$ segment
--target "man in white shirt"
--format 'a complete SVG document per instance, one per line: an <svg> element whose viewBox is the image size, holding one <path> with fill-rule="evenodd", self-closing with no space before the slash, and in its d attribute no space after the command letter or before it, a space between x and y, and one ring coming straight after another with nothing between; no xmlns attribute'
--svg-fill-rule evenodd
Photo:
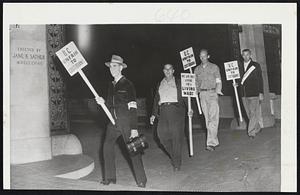
<svg viewBox="0 0 300 195"><path fill-rule="evenodd" d="M251 59L247 59L249 60L246 62L244 60L244 71L246 72L248 66L251 61Z"/></svg>
<svg viewBox="0 0 300 195"><path fill-rule="evenodd" d="M162 144L168 153L171 159L171 163L174 171L179 171L181 164L181 155L182 143L184 135L185 120L185 116L187 105L187 99L181 96L181 83L180 79L176 79L173 74L174 74L174 70L173 65L169 64L165 64L163 71L165 76L163 80L159 83L154 100L153 107L152 115L150 119L150 124L154 123L155 118L158 118L157 134ZM188 115L193 115L192 110Z"/></svg>

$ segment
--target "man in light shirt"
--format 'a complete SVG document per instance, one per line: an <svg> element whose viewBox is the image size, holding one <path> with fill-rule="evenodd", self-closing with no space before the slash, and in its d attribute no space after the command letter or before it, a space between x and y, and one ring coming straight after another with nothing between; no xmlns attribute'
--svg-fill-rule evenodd
<svg viewBox="0 0 300 195"><path fill-rule="evenodd" d="M150 118L150 124L154 123L155 118L158 118L157 134L162 144L168 153L171 159L171 163L174 171L179 171L181 166L181 155L182 143L184 135L185 121L185 116L187 105L187 98L183 98L181 95L181 80L174 77L174 69L173 65L169 64L165 64L163 71L165 76L163 80L158 85L154 100L153 107L152 115ZM193 111L187 114L192 116Z"/></svg>
<svg viewBox="0 0 300 195"><path fill-rule="evenodd" d="M218 94L223 96L222 89L222 85L219 67L213 63L209 62L209 57L208 50L202 49L199 56L202 63L196 67L194 73L196 76L196 85L197 91L200 96L200 101L203 112L205 118L207 131L207 135L206 150L210 151L214 151L215 147L219 145L219 141L217 135L218 131L219 117L219 113Z"/></svg>

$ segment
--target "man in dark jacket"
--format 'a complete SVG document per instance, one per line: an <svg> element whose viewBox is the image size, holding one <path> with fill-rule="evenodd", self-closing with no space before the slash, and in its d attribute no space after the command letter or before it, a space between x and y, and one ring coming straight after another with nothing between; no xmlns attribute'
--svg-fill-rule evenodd
<svg viewBox="0 0 300 195"><path fill-rule="evenodd" d="M259 64L251 59L251 49L244 49L242 52L243 62L239 63L241 78L239 81L240 85L240 89L242 100L247 116L249 120L248 127L248 134L250 138L254 138L261 129L260 120L261 122L261 115L260 104L263 99L263 81L261 68Z"/></svg>
<svg viewBox="0 0 300 195"><path fill-rule="evenodd" d="M150 118L150 124L154 123L155 118L158 118L157 134L162 144L170 156L174 171L179 171L181 164L181 155L182 143L184 135L185 119L185 115L187 104L187 98L183 98L181 94L181 80L177 79L173 76L174 72L173 65L169 64L165 64L163 70L165 77L158 85L154 100L153 107L152 115ZM192 110L188 115L193 115Z"/></svg>
<svg viewBox="0 0 300 195"><path fill-rule="evenodd" d="M129 141L129 139L138 136L137 125L137 113L136 94L135 89L133 84L121 74L122 69L126 68L127 66L123 61L121 57L113 54L111 62L104 63L110 68L111 75L114 77L114 81L109 85L108 94L106 102L103 98L97 96L96 100L98 104L103 104L104 102L112 114L116 122L116 124L109 123L107 127L106 135L103 148L104 158L104 164L105 174L104 179L101 183L105 185L112 183L116 183L116 178L115 155L114 147L117 140L121 135L125 143ZM131 159L136 179L137 185L140 187L145 187L147 181L142 161L141 154L136 155L131 157Z"/></svg>

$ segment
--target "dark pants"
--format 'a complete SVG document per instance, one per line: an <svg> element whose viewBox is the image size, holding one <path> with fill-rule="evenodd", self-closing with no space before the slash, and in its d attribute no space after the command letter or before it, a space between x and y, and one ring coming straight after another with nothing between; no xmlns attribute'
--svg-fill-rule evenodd
<svg viewBox="0 0 300 195"><path fill-rule="evenodd" d="M157 132L160 141L166 150L169 154L171 158L172 165L175 167L180 167L181 165L181 156L182 144L184 135L185 119L185 111L184 107L175 105L162 105L160 108L160 115L158 123Z"/></svg>
<svg viewBox="0 0 300 195"><path fill-rule="evenodd" d="M125 143L129 140L130 134L129 123L128 119L118 119L115 126L114 127L111 123L108 125L105 139L103 148L104 156L104 161L105 179L116 179L115 153L114 148L117 139L121 136L122 136ZM141 154L137 154L139 155L131 156L131 160L136 180L137 183L142 183L140 182L146 183L147 180L146 177L143 164L142 161ZM128 153L127 151L127 155L129 155Z"/></svg>

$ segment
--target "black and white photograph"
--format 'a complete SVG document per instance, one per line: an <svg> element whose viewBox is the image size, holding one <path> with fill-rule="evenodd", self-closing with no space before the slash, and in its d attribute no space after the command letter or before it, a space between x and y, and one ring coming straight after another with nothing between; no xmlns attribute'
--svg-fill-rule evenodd
<svg viewBox="0 0 300 195"><path fill-rule="evenodd" d="M292 3L254 4L199 3L171 4L128 4L110 3L62 4L58 3L36 4L5 3L3 15L4 101L3 119L4 127L3 136L4 188L15 190L72 190L95 191L133 191L242 192L296 192L296 176L297 172L296 141L296 28L297 6ZM277 10L282 10L280 17Z"/></svg>

